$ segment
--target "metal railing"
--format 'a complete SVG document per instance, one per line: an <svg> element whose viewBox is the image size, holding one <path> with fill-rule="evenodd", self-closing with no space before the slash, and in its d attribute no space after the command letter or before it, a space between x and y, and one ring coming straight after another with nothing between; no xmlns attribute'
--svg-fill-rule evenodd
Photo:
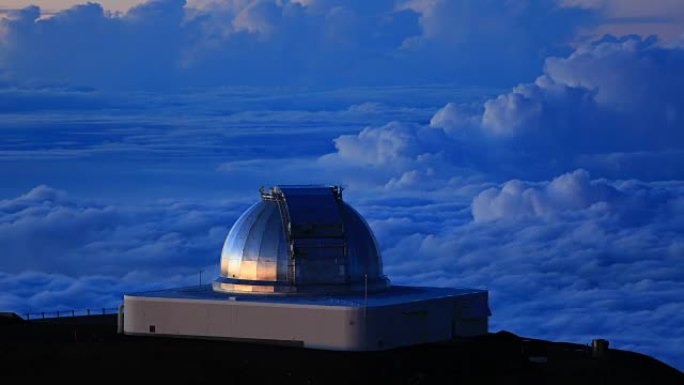
<svg viewBox="0 0 684 385"><path fill-rule="evenodd" d="M63 318L73 317L106 315L111 314L118 314L118 308L114 307L112 308L95 308L81 309L61 310L37 312L28 312L23 314L26 320L48 319Z"/></svg>

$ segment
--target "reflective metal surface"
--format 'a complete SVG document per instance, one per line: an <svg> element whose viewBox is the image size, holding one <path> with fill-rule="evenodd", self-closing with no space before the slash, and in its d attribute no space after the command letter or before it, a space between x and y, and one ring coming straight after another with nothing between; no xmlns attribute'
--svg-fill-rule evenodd
<svg viewBox="0 0 684 385"><path fill-rule="evenodd" d="M287 279L288 259L281 256L288 254L288 246L282 226L281 218L277 207L273 202L261 201L249 208L236 222L229 233L223 247L221 259L221 276L247 280L273 281Z"/></svg>
<svg viewBox="0 0 684 385"><path fill-rule="evenodd" d="M214 283L214 290L226 292L280 293L335 292L361 290L380 290L388 287L389 281L382 275L382 262L375 239L368 225L358 212L342 201L341 187L333 186L275 186L269 192L261 191L262 200L253 205L236 221L224 243L221 260L221 275Z"/></svg>

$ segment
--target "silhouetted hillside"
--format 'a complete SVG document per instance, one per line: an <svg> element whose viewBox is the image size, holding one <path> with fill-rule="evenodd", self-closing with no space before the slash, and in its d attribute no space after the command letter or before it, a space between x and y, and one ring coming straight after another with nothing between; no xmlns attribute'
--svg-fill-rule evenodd
<svg viewBox="0 0 684 385"><path fill-rule="evenodd" d="M684 384L684 374L648 356L619 350L610 350L605 358L593 358L588 346L527 339L505 332L440 344L432 344L381 352L356 353L323 351L232 342L182 339L129 337L116 335L116 315L29 321L8 317L0 319L0 377L23 379L40 377L52 381L91 381L121 379L134 380L142 376L162 380L205 382L217 380L227 384L325 384L386 383L409 384L465 384L490 382L506 384Z"/></svg>

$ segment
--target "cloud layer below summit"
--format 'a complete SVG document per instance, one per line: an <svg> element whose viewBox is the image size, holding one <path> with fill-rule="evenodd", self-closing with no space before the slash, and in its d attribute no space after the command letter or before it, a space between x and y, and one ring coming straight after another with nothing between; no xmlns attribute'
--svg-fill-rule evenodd
<svg viewBox="0 0 684 385"><path fill-rule="evenodd" d="M648 353L684 369L684 301L684 81L683 8L678 1L571 0L522 2L500 1L194 1L167 0L143 3L117 15L94 3L44 13L34 7L2 11L0 26L0 211L0 309L24 312L117 305L122 292L196 283L201 269L206 277L215 273L221 244L232 222L256 198L258 186L285 183L343 183L346 199L366 216L380 241L387 275L396 283L489 288L491 294L493 330L506 329L527 336L586 343L597 337L609 338L612 346ZM606 32L637 32L637 36L599 36Z"/></svg>

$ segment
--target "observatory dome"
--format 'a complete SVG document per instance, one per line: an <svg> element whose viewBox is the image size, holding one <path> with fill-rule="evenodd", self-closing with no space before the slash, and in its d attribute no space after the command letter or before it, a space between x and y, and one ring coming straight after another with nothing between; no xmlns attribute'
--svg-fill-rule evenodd
<svg viewBox="0 0 684 385"><path fill-rule="evenodd" d="M222 250L220 275L213 283L214 290L224 292L279 293L283 294L334 293L369 290L374 291L386 289L390 283L383 274L381 256L373 233L361 215L342 200L342 189L338 186L276 186L267 191L261 190L261 200L253 205L242 214L232 227L226 239Z"/></svg>

